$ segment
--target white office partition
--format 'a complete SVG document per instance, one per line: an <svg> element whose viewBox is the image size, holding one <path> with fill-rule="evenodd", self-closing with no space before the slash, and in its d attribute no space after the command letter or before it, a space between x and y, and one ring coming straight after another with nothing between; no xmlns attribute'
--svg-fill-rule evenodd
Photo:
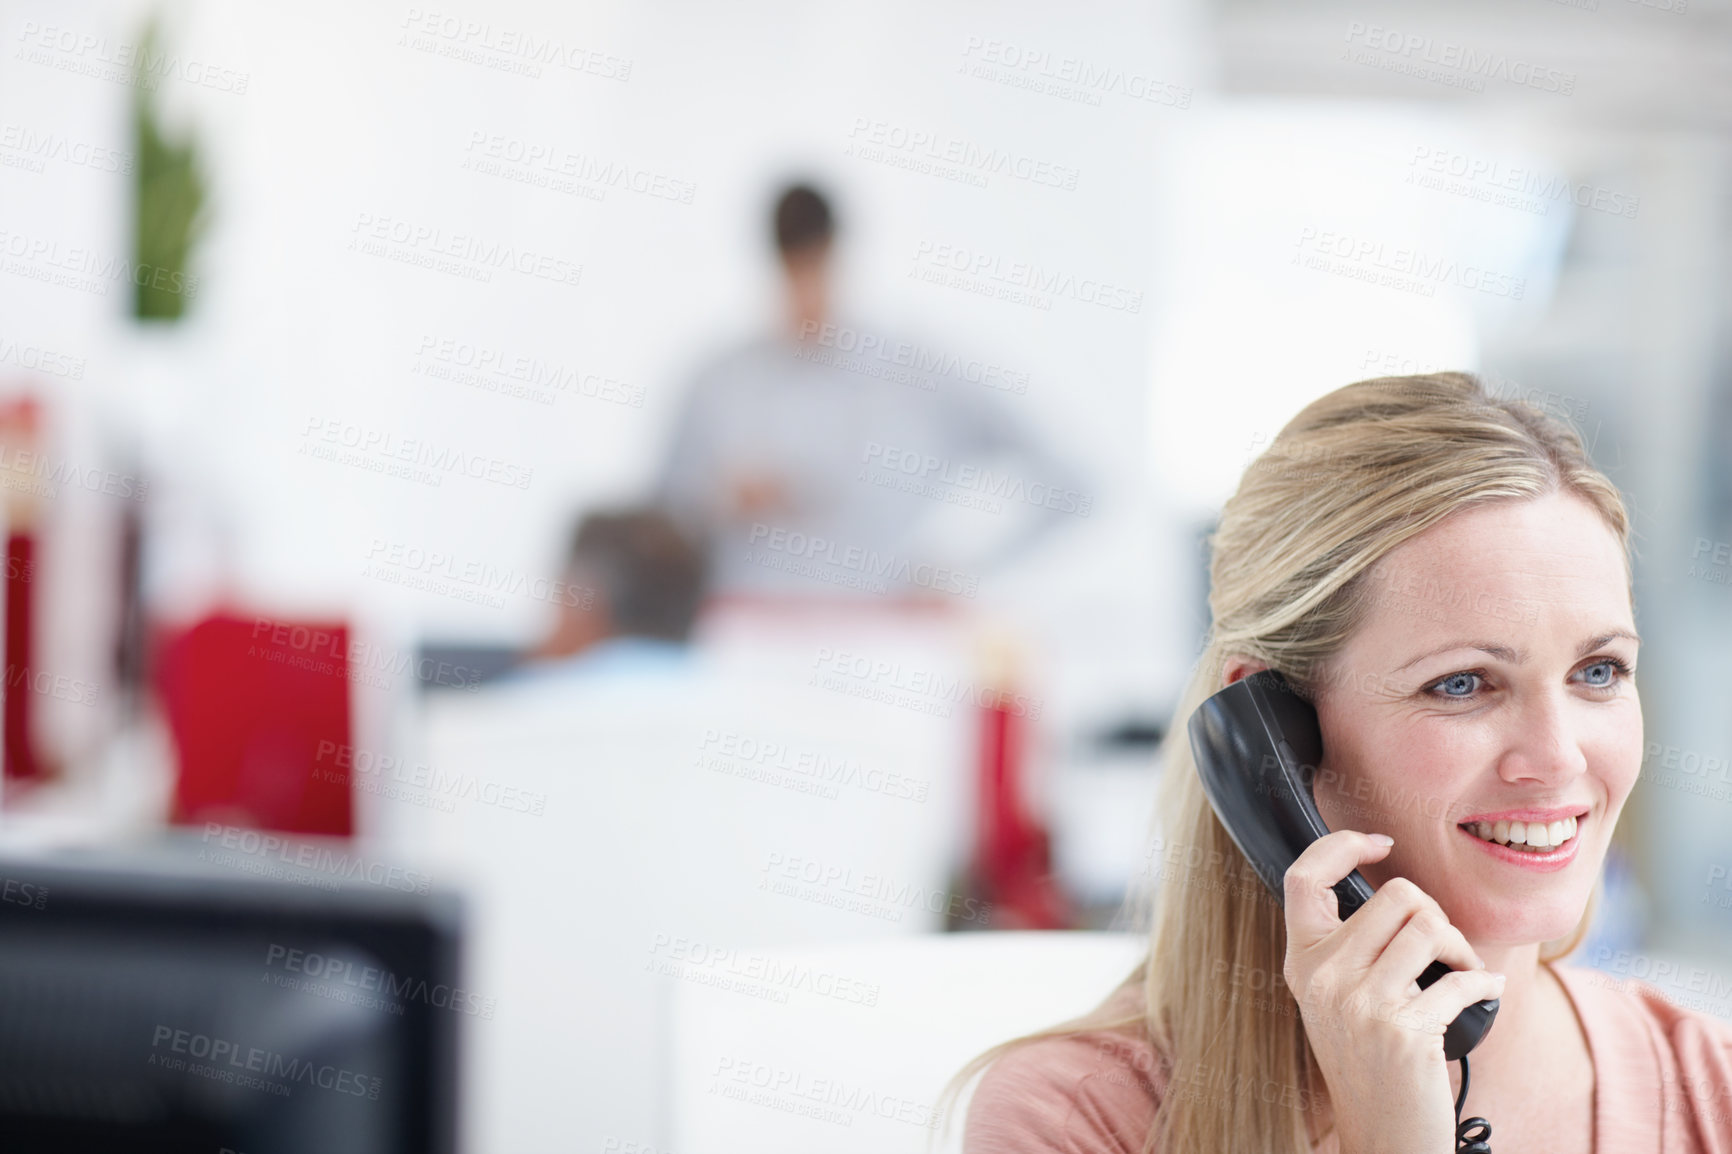
<svg viewBox="0 0 1732 1154"><path fill-rule="evenodd" d="M959 1150L968 1096L960 1098L946 1130L936 1102L947 1080L971 1058L997 1042L1065 1020L1093 1008L1117 987L1146 953L1146 937L1135 935L1077 932L954 933L797 951L771 951L767 962L795 988L785 1003L740 992L686 983L672 992L673 1055L668 1074L674 1123L669 1149L686 1154L920 1154Z"/></svg>
<svg viewBox="0 0 1732 1154"><path fill-rule="evenodd" d="M560 677L435 696L425 712L426 749L400 774L425 779L412 790L398 789L382 836L398 859L422 860L433 877L461 885L473 896L468 981L485 1010L466 1017L465 1096L469 1148L479 1150L599 1148L608 1140L665 1147L668 1114L656 1091L668 1026L662 1016L670 987L753 989L771 999L788 995L760 982L763 961L749 949L908 937L938 929L948 914L980 913L955 888L954 872L965 851L964 802L972 771L959 717L933 717L731 664L696 660L689 670L606 678Z"/></svg>

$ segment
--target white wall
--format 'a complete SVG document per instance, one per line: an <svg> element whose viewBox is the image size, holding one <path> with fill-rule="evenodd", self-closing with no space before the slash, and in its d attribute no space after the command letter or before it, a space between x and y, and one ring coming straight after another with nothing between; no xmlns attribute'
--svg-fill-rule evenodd
<svg viewBox="0 0 1732 1154"><path fill-rule="evenodd" d="M304 612L364 608L406 632L524 637L541 628L548 606L523 595L494 606L405 589L362 573L382 542L535 577L551 570L575 509L637 492L650 474L688 375L715 349L772 321L775 298L763 219L777 180L809 172L837 192L846 233L843 309L850 316L1030 374L1027 395L994 394L1090 475L1097 511L1052 549L986 581L983 599L1092 654L1073 693L1101 710L1167 693L1185 644L1173 615L1187 558L1164 560L1144 462L1149 331L1157 290L1154 211L1162 190L1161 149L1207 80L1185 7L1101 6L1082 19L1038 5L643 5L625 3L476 5L427 24L412 6L171 4L167 44L187 60L230 70L241 92L189 85L184 68L159 89L170 119L195 124L213 189L196 315L167 339L119 324L116 308L5 280L5 311L52 335L82 309L71 340L90 353L90 387L143 441L171 518L156 582L165 595L214 586ZM1147 294L1134 315L1061 298L1046 312L908 279L922 242L1029 262ZM499 270L484 284L349 250L363 217L387 218L583 266L575 287ZM642 392L642 408L567 394L548 406L418 374L422 344L450 340L600 375ZM689 204L612 187L600 201L464 169L472 141L495 136L620 164L695 187ZM1074 190L994 174L983 189L844 154L870 121L1074 169ZM436 487L307 457L309 427L475 454L532 478L525 489L449 475ZM20 119L123 141L124 86L19 64L1 82ZM1095 106L968 75L970 64L1037 53L1122 72ZM17 213L98 231L124 252L122 183L74 173ZM544 64L538 79L405 44L416 34L447 53L517 33L593 49L598 74ZM26 20L117 43L135 39L142 6L14 5L6 22L14 41Z"/></svg>

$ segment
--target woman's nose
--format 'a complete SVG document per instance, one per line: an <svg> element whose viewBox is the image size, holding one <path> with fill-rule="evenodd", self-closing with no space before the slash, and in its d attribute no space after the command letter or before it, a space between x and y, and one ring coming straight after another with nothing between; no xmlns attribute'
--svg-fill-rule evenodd
<svg viewBox="0 0 1732 1154"><path fill-rule="evenodd" d="M1566 782L1586 772L1587 764L1581 745L1581 737L1566 695L1559 693L1544 693L1525 696L1514 714L1507 746L1498 766L1500 775L1507 781L1535 781L1550 784Z"/></svg>

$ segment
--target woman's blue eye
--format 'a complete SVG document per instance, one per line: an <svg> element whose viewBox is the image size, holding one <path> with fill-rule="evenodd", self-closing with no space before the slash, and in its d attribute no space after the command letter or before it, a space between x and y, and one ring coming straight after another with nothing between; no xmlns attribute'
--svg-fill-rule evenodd
<svg viewBox="0 0 1732 1154"><path fill-rule="evenodd" d="M1614 683L1618 671L1614 663L1609 661L1601 661L1584 668L1583 672L1589 685L1593 687L1607 687ZM1604 676L1595 676L1596 672Z"/></svg>
<svg viewBox="0 0 1732 1154"><path fill-rule="evenodd" d="M1478 674L1462 672L1448 676L1437 683L1436 687L1446 696L1452 696L1461 697L1470 696L1477 685Z"/></svg>

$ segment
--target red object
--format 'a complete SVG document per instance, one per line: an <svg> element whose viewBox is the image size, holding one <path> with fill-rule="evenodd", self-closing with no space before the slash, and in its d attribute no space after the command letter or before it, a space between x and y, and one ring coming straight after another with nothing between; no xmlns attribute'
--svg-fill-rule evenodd
<svg viewBox="0 0 1732 1154"><path fill-rule="evenodd" d="M1022 802L1023 720L1001 701L982 709L978 836L976 878L985 899L993 903L993 926L1009 929L1063 929L1075 924L1069 904L1050 873L1050 841L1045 831L1027 813Z"/></svg>
<svg viewBox="0 0 1732 1154"><path fill-rule="evenodd" d="M44 765L36 758L32 724L32 627L33 608L34 538L28 534L15 532L8 535L6 549L5 609L5 674L3 714L4 778L16 780L28 780L44 776Z"/></svg>
<svg viewBox="0 0 1732 1154"><path fill-rule="evenodd" d="M156 681L180 761L172 818L179 825L205 822L314 835L352 836L353 829L352 791L347 766L352 765L348 630L345 624L280 621L272 618L214 615L189 628L162 647Z"/></svg>

